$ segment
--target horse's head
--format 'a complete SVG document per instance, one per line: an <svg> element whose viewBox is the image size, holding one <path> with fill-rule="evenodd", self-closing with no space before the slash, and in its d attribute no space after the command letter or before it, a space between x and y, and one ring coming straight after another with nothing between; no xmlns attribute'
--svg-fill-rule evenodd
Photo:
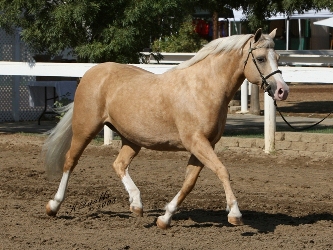
<svg viewBox="0 0 333 250"><path fill-rule="evenodd" d="M276 33L276 29L272 31L269 35L263 35L261 29L258 29L253 38L249 40L244 48L245 53L244 54L245 61L244 68L244 72L245 76L250 82L261 86L264 90L268 92L271 97L275 100L284 100L287 98L289 91L289 87L285 82L282 77L282 72L278 68L278 63L279 55L275 52L273 39Z"/></svg>

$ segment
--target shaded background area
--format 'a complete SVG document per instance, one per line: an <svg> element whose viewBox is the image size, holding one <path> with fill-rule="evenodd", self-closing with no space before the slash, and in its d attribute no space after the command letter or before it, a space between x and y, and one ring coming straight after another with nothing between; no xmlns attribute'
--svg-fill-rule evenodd
<svg viewBox="0 0 333 250"><path fill-rule="evenodd" d="M329 84L305 84L291 83L289 85L290 89L290 93L286 101L277 102L277 104L281 112L283 112L287 116L316 117L325 117L329 113L333 111L333 85ZM263 96L264 95L260 94L260 107L262 111L264 108L264 103Z"/></svg>

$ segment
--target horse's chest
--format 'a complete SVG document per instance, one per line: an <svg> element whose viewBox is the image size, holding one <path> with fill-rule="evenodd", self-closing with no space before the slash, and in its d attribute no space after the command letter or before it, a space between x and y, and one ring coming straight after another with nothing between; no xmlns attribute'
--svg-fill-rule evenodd
<svg viewBox="0 0 333 250"><path fill-rule="evenodd" d="M209 121L211 122L206 123L205 128L205 133L210 142L212 142L216 143L221 137L223 133L225 127L226 121L226 115L220 115L215 118L216 119Z"/></svg>

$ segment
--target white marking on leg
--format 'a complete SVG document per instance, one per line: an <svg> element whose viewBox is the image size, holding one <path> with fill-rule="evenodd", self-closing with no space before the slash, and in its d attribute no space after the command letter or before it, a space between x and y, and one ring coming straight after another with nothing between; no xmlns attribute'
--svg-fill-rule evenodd
<svg viewBox="0 0 333 250"><path fill-rule="evenodd" d="M129 199L130 205L136 207L141 208L143 207L142 204L139 190L131 178L128 172L128 168L127 167L125 174L125 175L122 179L123 185L124 183L125 188L129 194Z"/></svg>
<svg viewBox="0 0 333 250"><path fill-rule="evenodd" d="M159 219L163 221L165 224L170 225L172 216L177 210L178 197L180 196L180 192L177 193L177 194L172 200L169 204L167 204L165 208L166 210L165 214L163 216L159 216Z"/></svg>
<svg viewBox="0 0 333 250"><path fill-rule="evenodd" d="M228 217L234 217L238 218L242 217L242 215L239 209L238 204L236 200L235 200L232 202L231 209L228 205L227 208L227 212L229 212Z"/></svg>
<svg viewBox="0 0 333 250"><path fill-rule="evenodd" d="M54 199L49 201L49 205L52 211L56 212L59 210L60 206L63 201L64 200L67 187L70 174L70 171L66 171L68 172L64 172L57 192L55 196L54 195Z"/></svg>

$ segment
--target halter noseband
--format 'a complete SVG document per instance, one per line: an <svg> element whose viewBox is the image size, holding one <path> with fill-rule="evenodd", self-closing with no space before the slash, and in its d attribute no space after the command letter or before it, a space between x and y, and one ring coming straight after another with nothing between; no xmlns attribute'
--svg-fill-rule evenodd
<svg viewBox="0 0 333 250"><path fill-rule="evenodd" d="M246 65L249 58L250 53L252 57L252 60L258 71L262 80L261 89L264 89L265 92L269 92L268 93L271 97L272 95L271 91L270 93L271 87L267 81L268 78L277 73L283 74L282 73L282 71L278 70L276 70L273 72L269 74L265 77L261 72L259 68L252 52L254 50L259 48L256 47L252 48L251 46L251 42L250 41L250 46L247 58L244 63L244 69Z"/></svg>

